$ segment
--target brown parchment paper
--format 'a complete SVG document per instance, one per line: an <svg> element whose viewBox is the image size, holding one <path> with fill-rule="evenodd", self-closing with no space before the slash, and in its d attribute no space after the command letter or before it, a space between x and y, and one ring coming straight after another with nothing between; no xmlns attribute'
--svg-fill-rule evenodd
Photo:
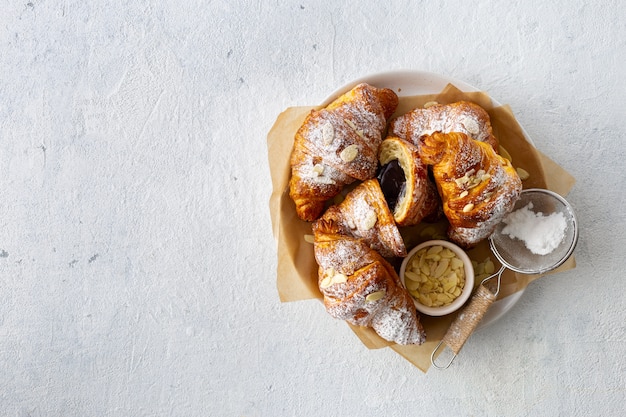
<svg viewBox="0 0 626 417"><path fill-rule="evenodd" d="M289 162L295 134L306 116L314 107L292 107L281 112L267 136L268 156L273 188L270 200L270 210L273 231L277 244L277 288L281 302L296 301L310 299L323 299L317 284L317 265L314 258L313 245L305 240L304 235L311 235L311 224L297 218L294 204L288 194L288 184L291 171ZM541 153L529 142L508 105L493 107L491 98L485 92L463 92L451 84L438 94L402 97L393 118L431 101L435 101L444 104L462 100L472 101L484 108L490 116L494 134L498 139L501 147L511 155L513 166L522 168L531 174L523 183L524 188L546 188L565 196L575 183L574 178L551 159ZM427 335L427 341L421 346L401 346L380 338L372 329L348 324L364 345L370 349L389 347L425 373L431 365L431 354L446 332L456 314L441 317L420 316ZM425 223L400 230L408 250L425 240L431 239L433 230L443 234L447 226L445 221L437 224ZM498 300L522 290L530 283L544 275L525 275L506 270L502 277L502 284ZM471 259L481 262L489 256L498 267L498 261L491 253L486 240L467 253ZM573 257L552 273L575 268L575 261Z"/></svg>

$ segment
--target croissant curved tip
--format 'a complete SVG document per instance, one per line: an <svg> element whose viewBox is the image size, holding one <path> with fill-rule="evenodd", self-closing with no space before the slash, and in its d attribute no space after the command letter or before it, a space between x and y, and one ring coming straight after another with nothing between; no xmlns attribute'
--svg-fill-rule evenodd
<svg viewBox="0 0 626 417"><path fill-rule="evenodd" d="M315 235L324 234L335 234L339 232L339 225L334 219L321 218L313 222L312 229Z"/></svg>

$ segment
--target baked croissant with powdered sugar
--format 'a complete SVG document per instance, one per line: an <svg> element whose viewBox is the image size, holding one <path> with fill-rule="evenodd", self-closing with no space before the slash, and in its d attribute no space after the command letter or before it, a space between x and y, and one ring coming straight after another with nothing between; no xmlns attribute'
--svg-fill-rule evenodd
<svg viewBox="0 0 626 417"><path fill-rule="evenodd" d="M341 229L335 221L322 218L313 223L315 257L319 267L318 285L324 297L324 304L327 311L332 317L346 321L354 325L371 327L383 339L403 345L424 343L426 336L413 301L401 282L393 267L377 252L370 247L364 239L351 237L341 233Z"/></svg>
<svg viewBox="0 0 626 417"><path fill-rule="evenodd" d="M477 141L462 132L442 133L437 132L421 138L420 156L426 165L431 165L436 184L443 203L443 211L449 222L448 237L453 241L466 249L474 246L482 240L490 236L501 219L512 210L521 193L522 183L515 169L507 159L497 154L489 144Z"/></svg>
<svg viewBox="0 0 626 417"><path fill-rule="evenodd" d="M356 238L360 238L383 257L403 257L407 255L405 244L392 214L389 208L379 183L377 179L370 179L360 184L348 193L341 203L330 206L325 212L320 219L333 222L337 225L339 233Z"/></svg>
<svg viewBox="0 0 626 417"><path fill-rule="evenodd" d="M325 108L311 111L295 135L295 140L290 162L292 174L289 185L289 195L295 203L297 216L302 220L311 221L317 219L324 210L326 202L340 193L344 186L358 180L362 181L375 177L378 165L378 150L389 119L398 105L398 97L391 89L378 88L362 83L338 98Z"/></svg>

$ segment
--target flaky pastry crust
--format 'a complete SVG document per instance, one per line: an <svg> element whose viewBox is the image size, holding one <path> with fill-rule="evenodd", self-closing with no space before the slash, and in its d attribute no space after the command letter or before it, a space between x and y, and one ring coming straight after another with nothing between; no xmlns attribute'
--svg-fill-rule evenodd
<svg viewBox="0 0 626 417"><path fill-rule="evenodd" d="M389 132L393 135L409 141L419 147L421 137L437 132L445 133L456 132L463 133L478 141L487 143L492 146L494 150L498 151L498 142L493 133L489 115L483 108L476 104L468 101L461 101L448 104L437 104L424 108L417 108L391 121Z"/></svg>
<svg viewBox="0 0 626 417"><path fill-rule="evenodd" d="M404 174L405 180L405 188L400 194L393 211L393 216L398 226L411 226L417 224L437 211L440 201L435 185L428 175L428 167L421 160L418 147L398 137L389 136L382 142L379 152L379 162L383 166L393 161L397 160Z"/></svg>
<svg viewBox="0 0 626 417"><path fill-rule="evenodd" d="M316 260L319 266L319 287L324 297L324 304L327 311L332 317L360 326L370 326L383 339L404 345L411 344L422 344L425 340L426 336L413 302L392 266L363 240L342 234L341 229L334 221L321 218L314 223L314 251Z"/></svg>
<svg viewBox="0 0 626 417"><path fill-rule="evenodd" d="M404 242L386 202L378 181L374 179L365 181L349 192L341 203L329 207L320 219L335 222L339 228L339 232L347 236L363 239L369 246L384 257L403 257L407 254Z"/></svg>
<svg viewBox="0 0 626 417"><path fill-rule="evenodd" d="M324 209L326 202L338 194L344 186L358 180L364 181L375 176L378 162L378 150L388 121L398 105L398 96L390 89L378 88L362 83L338 98L325 108L311 111L296 134L290 162L292 173L289 185L289 194L295 203L297 215L303 220L310 221L317 219Z"/></svg>
<svg viewBox="0 0 626 417"><path fill-rule="evenodd" d="M448 235L450 239L465 248L470 248L489 236L504 216L512 210L521 193L522 183L516 171L509 161L497 154L487 143L474 140L466 134L454 132L445 134L437 132L426 136L421 140L420 154L425 164L432 165L435 181L442 200L444 213L450 224Z"/></svg>

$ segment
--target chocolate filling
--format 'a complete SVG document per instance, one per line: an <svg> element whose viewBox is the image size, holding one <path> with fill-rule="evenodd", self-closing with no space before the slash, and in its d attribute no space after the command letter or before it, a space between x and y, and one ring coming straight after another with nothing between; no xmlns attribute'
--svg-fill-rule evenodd
<svg viewBox="0 0 626 417"><path fill-rule="evenodd" d="M406 180L404 172L399 163L398 160L393 160L382 166L380 169L377 177L381 187L383 194L391 212L393 212L399 200L402 198L406 188Z"/></svg>

